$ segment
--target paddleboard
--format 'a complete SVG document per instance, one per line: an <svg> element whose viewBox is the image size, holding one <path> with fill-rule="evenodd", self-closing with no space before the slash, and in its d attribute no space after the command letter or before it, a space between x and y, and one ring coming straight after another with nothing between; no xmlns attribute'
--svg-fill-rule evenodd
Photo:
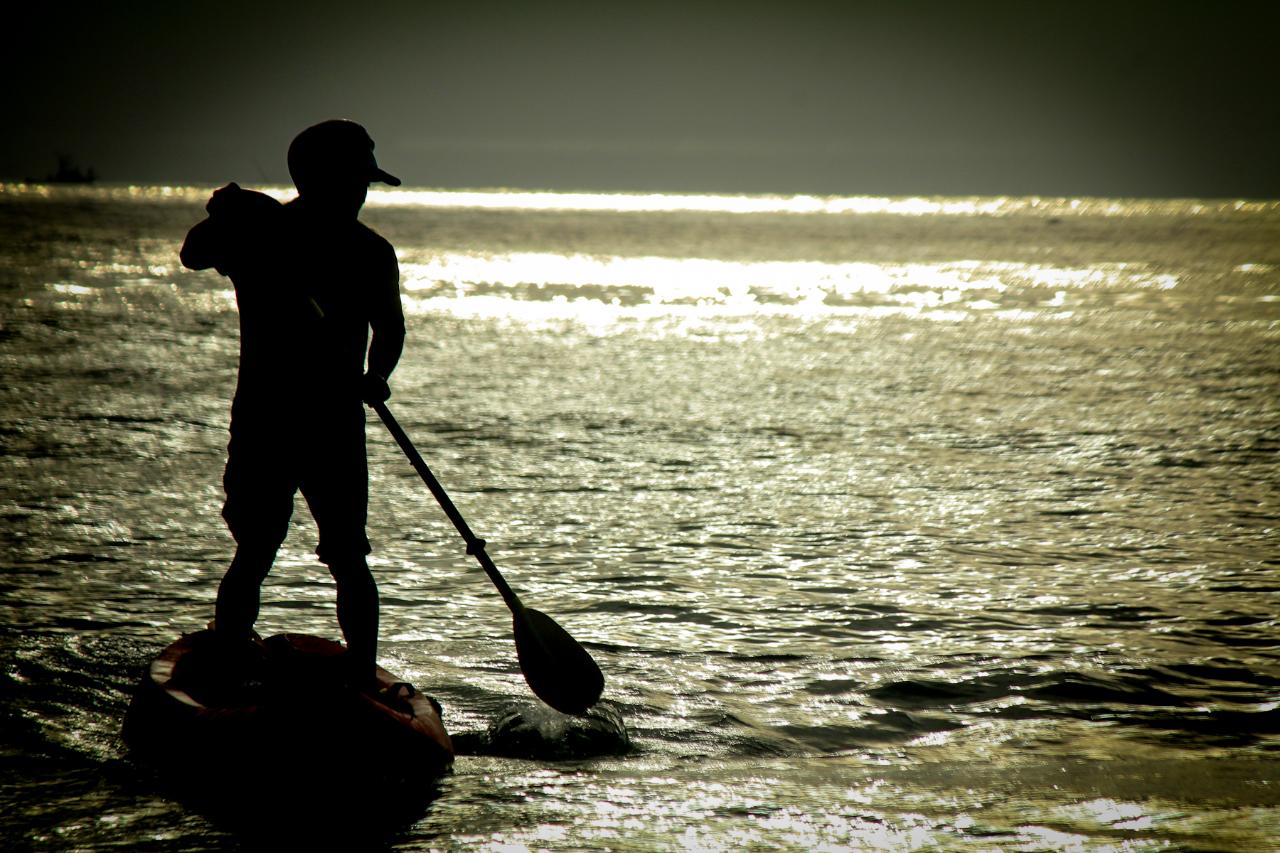
<svg viewBox="0 0 1280 853"><path fill-rule="evenodd" d="M304 786L316 784L316 773L340 785L357 779L361 785L405 786L435 778L449 770L455 753L437 702L379 667L376 690L360 691L346 685L342 644L306 634L282 634L229 649L209 630L182 636L152 661L133 698L124 726L125 741L136 755L172 774L214 782L268 771L277 781Z"/></svg>

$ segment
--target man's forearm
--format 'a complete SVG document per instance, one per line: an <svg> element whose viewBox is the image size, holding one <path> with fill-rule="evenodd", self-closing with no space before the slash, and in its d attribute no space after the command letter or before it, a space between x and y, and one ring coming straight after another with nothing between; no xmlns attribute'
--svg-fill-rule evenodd
<svg viewBox="0 0 1280 853"><path fill-rule="evenodd" d="M389 378L396 366L402 353L405 339L405 331L403 325L387 329L375 330L371 342L368 354L368 371L385 379Z"/></svg>

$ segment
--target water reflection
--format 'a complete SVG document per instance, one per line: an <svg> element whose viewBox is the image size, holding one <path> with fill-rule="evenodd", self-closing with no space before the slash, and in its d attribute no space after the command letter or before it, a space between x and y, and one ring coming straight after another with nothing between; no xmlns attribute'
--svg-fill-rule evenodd
<svg viewBox="0 0 1280 853"><path fill-rule="evenodd" d="M412 333L395 389L398 414L510 581L590 647L630 725L639 752L629 758L559 766L486 758L461 760L432 811L400 843L407 849L575 849L604 843L666 849L685 837L708 848L910 846L950 849L1267 849L1277 827L1275 571L1278 309L1276 205L1237 210L1232 202L992 201L1009 215L763 214L462 211L444 197L425 207L381 207L403 248ZM236 354L235 310L223 285L175 270L172 250L208 190L153 194L99 189L38 197L4 250L15 296L1 310L0 494L6 738L12 809L48 843L89 848L167 837L184 850L225 846L216 831L122 780L117 730L135 668L179 632L203 625L231 545L218 515L226 413ZM450 728L476 731L524 688L510 645L510 618L389 439L371 429L372 531L384 604L383 663L439 696ZM315 535L301 512L265 594L264 630L337 635L328 576L310 555Z"/></svg>
<svg viewBox="0 0 1280 853"><path fill-rule="evenodd" d="M533 801L560 803L555 811L535 810L526 825L495 838L484 833L484 813L468 815L477 832L452 838L460 849L519 850L580 844L648 849L739 850L760 848L805 850L1030 849L1159 848L1175 837L1192 846L1217 843L1236 850L1265 849L1268 830L1266 819L1244 807L1230 829L1189 814L1173 785L1161 785L1158 793L1134 799L1124 793L1143 773L1183 780L1190 767L1170 763L1117 761L1033 763L998 770L976 755L970 763L934 763L903 770L901 757L811 759L805 769L777 758L746 764L722 763L690 769L619 772L617 768L598 767L586 793L575 789L582 780L577 774L522 773L518 766L491 767L483 776L455 778L452 784L465 786L499 772L517 772L510 785ZM457 824L458 814L434 812L416 831L429 840L433 828ZM1215 769L1212 783L1228 784L1247 767Z"/></svg>
<svg viewBox="0 0 1280 853"><path fill-rule="evenodd" d="M711 259L534 254L443 253L430 258L406 258L401 265L407 310L419 313L446 313L460 318L513 320L537 328L552 322L573 322L601 334L628 331L633 325L677 318L686 321L786 317L813 321L839 318L918 317L955 322L978 312L1007 320L1068 319L1106 295L1172 289L1178 286L1178 275L1152 271L1140 264L1101 264L1075 269L1033 264L963 261L934 264L892 264L797 262L735 262Z"/></svg>

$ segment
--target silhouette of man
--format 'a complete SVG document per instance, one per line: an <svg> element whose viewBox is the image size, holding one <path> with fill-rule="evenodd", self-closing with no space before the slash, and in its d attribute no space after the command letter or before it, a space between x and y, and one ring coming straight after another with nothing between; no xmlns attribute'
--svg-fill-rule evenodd
<svg viewBox="0 0 1280 853"><path fill-rule="evenodd" d="M378 590L366 561L367 477L363 402L385 401L390 394L387 382L401 355L405 333L394 250L386 240L357 220L371 182L401 183L376 165L372 140L360 124L332 119L305 129L290 144L287 163L299 196L286 204L231 184L216 191L207 205L208 217L190 229L181 251L182 264L193 269L215 268L234 283L240 318L240 364L231 417L223 515L238 547L218 589L214 635L235 644L250 637L259 611L260 588L287 533L295 493L301 490L318 527L317 554L337 582L337 617L348 647L349 675L360 688L373 687L379 609Z"/></svg>

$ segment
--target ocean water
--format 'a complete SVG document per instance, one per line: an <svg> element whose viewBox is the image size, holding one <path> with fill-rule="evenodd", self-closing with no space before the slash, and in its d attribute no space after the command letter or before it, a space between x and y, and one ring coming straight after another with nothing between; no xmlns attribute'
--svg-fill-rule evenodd
<svg viewBox="0 0 1280 853"><path fill-rule="evenodd" d="M568 763L461 756L427 813L380 844L396 850L1280 850L1280 657L1280 202L998 198L850 199L399 191L374 193L363 218L397 245L410 336L390 404L513 586L592 650L636 743L628 755ZM211 188L4 186L0 193L0 836L8 850L224 850L250 843L161 791L124 750L119 729L134 681L160 647L206 622L232 544L219 517L225 429L237 353L235 302L225 278L182 270L175 251ZM388 435L370 415L371 538L383 602L381 662L440 698L451 731L480 730L509 702L526 698L503 605ZM338 636L331 583L312 555L314 529L302 503L265 593L260 629ZM271 768L250 767L244 777L271 796Z"/></svg>

